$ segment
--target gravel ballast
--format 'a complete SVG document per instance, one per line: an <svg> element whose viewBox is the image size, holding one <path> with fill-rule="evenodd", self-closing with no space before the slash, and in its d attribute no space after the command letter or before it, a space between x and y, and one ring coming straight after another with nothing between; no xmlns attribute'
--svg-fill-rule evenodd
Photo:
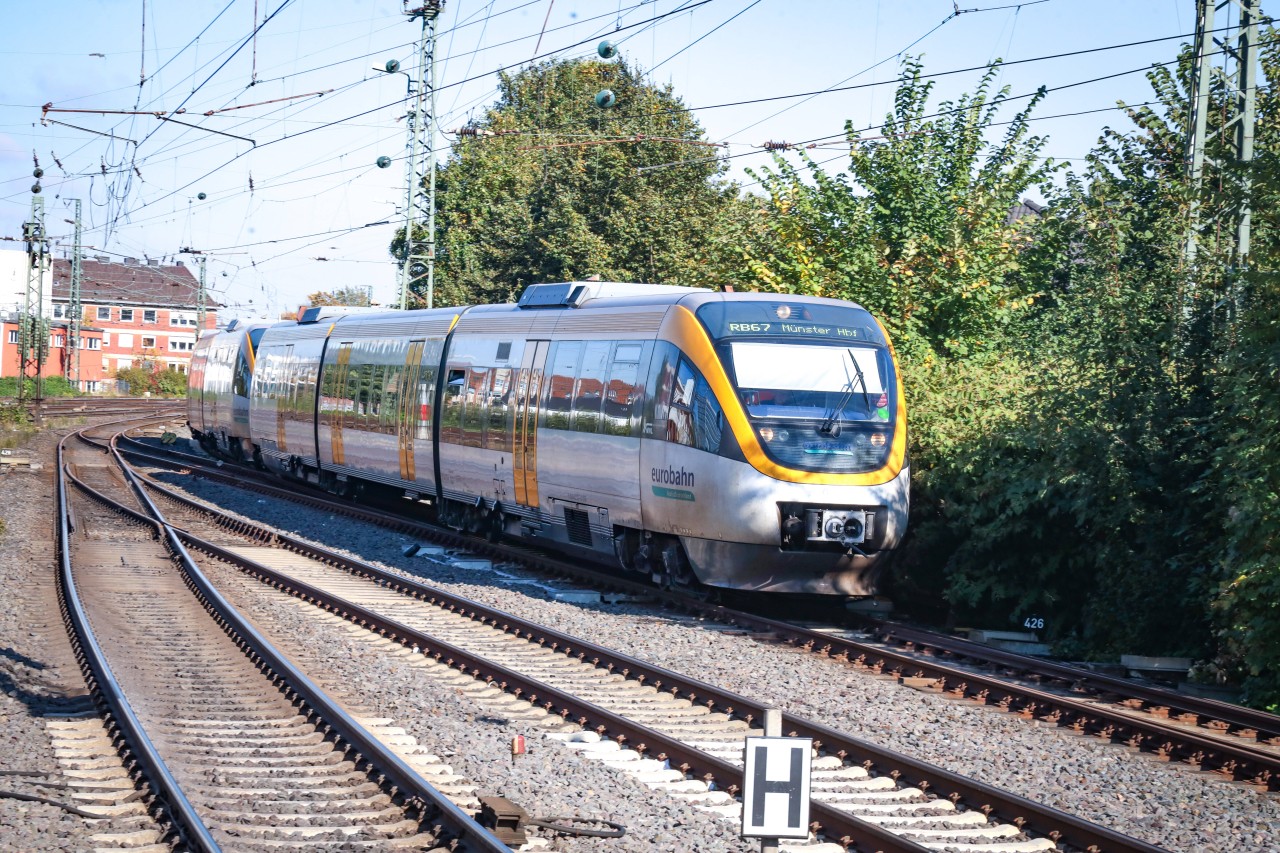
<svg viewBox="0 0 1280 853"><path fill-rule="evenodd" d="M60 782L60 771L45 723L46 716L78 715L93 711L58 609L53 529L56 512L54 481L56 444L64 433L47 430L35 434L23 449L41 467L35 471L21 466L0 475L0 504L3 508L4 532L0 539L0 789L69 802L67 789L39 786L38 781ZM86 851L98 846L90 836L111 829L109 821L91 822L55 806L0 796L0 851ZM29 770L50 775L42 777L16 775Z"/></svg>
<svg viewBox="0 0 1280 853"><path fill-rule="evenodd" d="M572 604L555 601L538 584L509 584L498 573L456 569L431 559L403 557L408 538L362 522L275 501L214 482L165 473L162 478L211 503L388 568L425 579L455 593L745 694L770 700L783 709L1099 823L1177 852L1280 850L1280 799L1179 764L1166 764L1127 749L954 700L918 691L800 651L727 635L694 619L642 604ZM556 810L555 791L569 761L593 795L578 798L579 813L628 822L632 842L609 841L609 850L737 850L741 844L731 824L725 834L705 834L700 822L707 818L612 771L544 749L528 757L519 775L508 771L510 729L489 713L458 708L475 719L458 728L456 715L433 703L456 701L413 685L403 668L381 657L317 643L313 645L370 706L397 720L435 750L456 751L455 768L487 791L500 793L538 813ZM279 622L304 635L316 629L297 607L283 604ZM696 847L676 840L696 823ZM604 849L599 840L580 849ZM520 570L502 567L503 572L523 576Z"/></svg>

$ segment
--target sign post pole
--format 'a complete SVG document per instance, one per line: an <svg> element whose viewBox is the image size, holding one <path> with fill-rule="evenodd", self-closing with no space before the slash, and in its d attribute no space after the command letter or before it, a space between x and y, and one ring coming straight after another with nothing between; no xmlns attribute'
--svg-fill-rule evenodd
<svg viewBox="0 0 1280 853"><path fill-rule="evenodd" d="M745 741L742 838L761 838L761 853L778 853L781 838L809 838L808 826L813 742L811 738L781 737L781 712L776 709L767 709L763 718L764 737L747 737Z"/></svg>
<svg viewBox="0 0 1280 853"><path fill-rule="evenodd" d="M763 729L765 737L781 737L781 711L776 708L767 708L764 713ZM779 838L761 838L761 853L779 853Z"/></svg>

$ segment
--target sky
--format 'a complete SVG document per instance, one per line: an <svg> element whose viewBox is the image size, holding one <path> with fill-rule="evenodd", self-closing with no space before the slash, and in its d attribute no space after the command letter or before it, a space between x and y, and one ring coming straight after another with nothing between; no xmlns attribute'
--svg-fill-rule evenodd
<svg viewBox="0 0 1280 853"><path fill-rule="evenodd" d="M343 287L368 288L377 304L398 305L399 274L386 249L405 216L406 75L382 71L389 58L413 74L422 26L392 0L5 0L0 66L0 249L14 249L31 210L33 155L40 162L48 232L59 256L71 246L73 199L81 199L85 254L184 261L194 267L192 249L204 254L211 297L226 306L221 318L273 316L302 304L309 293ZM1117 102L1142 103L1153 97L1144 70L1173 59L1194 30L1195 0L655 0L446 0L436 25L437 157L445 158L456 131L496 100L498 68L517 70L535 59L594 56L596 43L608 38L656 84L670 84L728 160L731 177L752 188L744 169L770 165L765 142L827 140L811 154L834 172L848 162L838 143L846 120L871 133L889 108L903 55L922 55L926 74L937 73L935 103L970 91L992 59L1005 59L999 79L1016 99L1046 85L1051 91L1034 113L1033 130L1049 137L1045 156L1079 162L1106 128L1131 129ZM1026 100L1013 100L1004 117L1009 118Z"/></svg>

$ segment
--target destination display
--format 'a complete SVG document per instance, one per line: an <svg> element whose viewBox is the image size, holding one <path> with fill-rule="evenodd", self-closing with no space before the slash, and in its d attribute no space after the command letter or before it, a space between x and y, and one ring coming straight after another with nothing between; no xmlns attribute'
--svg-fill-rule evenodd
<svg viewBox="0 0 1280 853"><path fill-rule="evenodd" d="M840 305L790 304L785 302L754 301L733 303L709 303L697 309L697 316L714 339L753 337L821 338L884 345L884 337L877 323L865 309Z"/></svg>

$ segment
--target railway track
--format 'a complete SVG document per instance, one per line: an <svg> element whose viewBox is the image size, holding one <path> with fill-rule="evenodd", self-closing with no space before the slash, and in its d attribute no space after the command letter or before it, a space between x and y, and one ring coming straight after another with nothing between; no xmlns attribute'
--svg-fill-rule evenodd
<svg viewBox="0 0 1280 853"><path fill-rule="evenodd" d="M765 704L442 591L240 519L230 519L154 483L147 485L161 497L188 547L362 627L436 661L442 667L499 688L508 714L513 700L535 714L576 722L586 731L573 742L639 774L648 785L659 786L727 817L738 813L743 737L760 733ZM801 717L783 715L783 732L813 738L820 754L815 763L814 821L835 850L852 844L888 851L950 848L1000 851L1071 850L1156 850L1152 846L870 744Z"/></svg>
<svg viewBox="0 0 1280 853"><path fill-rule="evenodd" d="M195 473L274 496L356 517L422 538L585 581L601 588L656 597L667 603L748 631L760 638L785 643L879 675L895 676L911 686L991 707L1201 769L1269 791L1280 790L1280 717L1058 664L884 622L872 623L872 637L859 637L856 632L821 631L701 601L677 591L662 591L522 548L486 542L406 518L313 493L282 488L269 478L244 469L221 470L188 453L163 452L141 442L129 444L129 449L163 464L178 464Z"/></svg>
<svg viewBox="0 0 1280 853"><path fill-rule="evenodd" d="M371 725L347 714L231 608L201 574L151 502L139 491L121 502L111 499L126 485L101 447L65 440L59 449L63 605L69 628L77 640L86 674L183 845L190 850L383 850L457 848L494 853L510 849L437 790L407 760L382 742Z"/></svg>
<svg viewBox="0 0 1280 853"><path fill-rule="evenodd" d="M185 405L185 400L153 397L73 397L69 398L47 398L29 403L27 408L35 419L81 416L131 417L146 413L182 410Z"/></svg>

